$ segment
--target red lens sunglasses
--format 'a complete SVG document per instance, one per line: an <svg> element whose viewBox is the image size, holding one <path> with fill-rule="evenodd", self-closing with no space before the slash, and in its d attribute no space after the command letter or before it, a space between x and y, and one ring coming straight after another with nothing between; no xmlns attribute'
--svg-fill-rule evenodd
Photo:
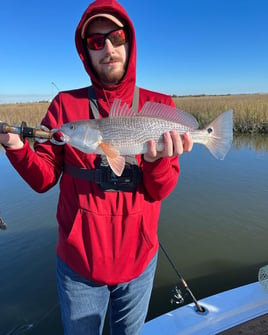
<svg viewBox="0 0 268 335"><path fill-rule="evenodd" d="M99 33L93 34L86 37L86 40L88 48L92 50L102 50L104 47L106 39L109 39L114 47L117 47L127 43L128 39L126 30L124 28L120 28L105 34Z"/></svg>

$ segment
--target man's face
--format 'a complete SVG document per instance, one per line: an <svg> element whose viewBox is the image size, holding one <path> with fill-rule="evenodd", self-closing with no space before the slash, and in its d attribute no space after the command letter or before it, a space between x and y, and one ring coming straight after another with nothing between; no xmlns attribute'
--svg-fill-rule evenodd
<svg viewBox="0 0 268 335"><path fill-rule="evenodd" d="M128 59L128 43L115 47L108 38L105 41L104 48L100 50L92 50L88 48L89 57L90 57L92 65L101 82L106 85L112 85L116 84L121 81L125 73L126 68ZM87 36L98 33L102 33L103 34L108 33L118 28L118 26L111 21L107 19L102 19L100 20L96 20L91 23L87 29L86 37Z"/></svg>

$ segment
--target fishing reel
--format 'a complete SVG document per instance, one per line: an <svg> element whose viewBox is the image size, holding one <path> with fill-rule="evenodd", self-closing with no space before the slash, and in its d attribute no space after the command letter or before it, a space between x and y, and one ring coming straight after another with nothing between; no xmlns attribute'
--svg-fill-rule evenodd
<svg viewBox="0 0 268 335"><path fill-rule="evenodd" d="M4 220L0 215L0 229L2 230L6 230L7 229L7 225L4 221Z"/></svg>
<svg viewBox="0 0 268 335"><path fill-rule="evenodd" d="M176 285L174 289L172 291L172 298L170 299L170 303L172 304L181 305L183 304L185 300L183 296L183 294L180 288Z"/></svg>

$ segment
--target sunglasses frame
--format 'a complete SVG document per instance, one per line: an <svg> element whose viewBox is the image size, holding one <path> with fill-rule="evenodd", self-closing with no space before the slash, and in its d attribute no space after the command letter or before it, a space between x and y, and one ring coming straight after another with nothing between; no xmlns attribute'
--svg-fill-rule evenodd
<svg viewBox="0 0 268 335"><path fill-rule="evenodd" d="M126 44L128 42L128 38L127 31L125 27L121 27L123 28L118 28L111 31L107 33L96 33L86 36L85 41L88 48L88 49L96 51L102 50L105 46L105 42L108 38L109 39L113 46L116 47ZM97 48L90 46L90 42L88 42L89 39L96 36L103 37L102 46L103 47ZM111 34L112 34L118 31L123 31L124 35L124 42L116 43L114 45L114 41L111 38Z"/></svg>

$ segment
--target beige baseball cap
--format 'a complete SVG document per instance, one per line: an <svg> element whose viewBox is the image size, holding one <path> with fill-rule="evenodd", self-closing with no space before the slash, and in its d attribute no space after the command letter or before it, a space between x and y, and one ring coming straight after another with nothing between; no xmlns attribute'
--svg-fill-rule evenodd
<svg viewBox="0 0 268 335"><path fill-rule="evenodd" d="M115 23L118 27L122 28L124 26L122 22L117 18L111 14L103 13L99 13L101 14L97 14L93 16L92 16L86 20L83 26L81 32L81 36L83 40L85 37L85 33L87 28L90 23L91 22L97 18L105 18L110 20Z"/></svg>

